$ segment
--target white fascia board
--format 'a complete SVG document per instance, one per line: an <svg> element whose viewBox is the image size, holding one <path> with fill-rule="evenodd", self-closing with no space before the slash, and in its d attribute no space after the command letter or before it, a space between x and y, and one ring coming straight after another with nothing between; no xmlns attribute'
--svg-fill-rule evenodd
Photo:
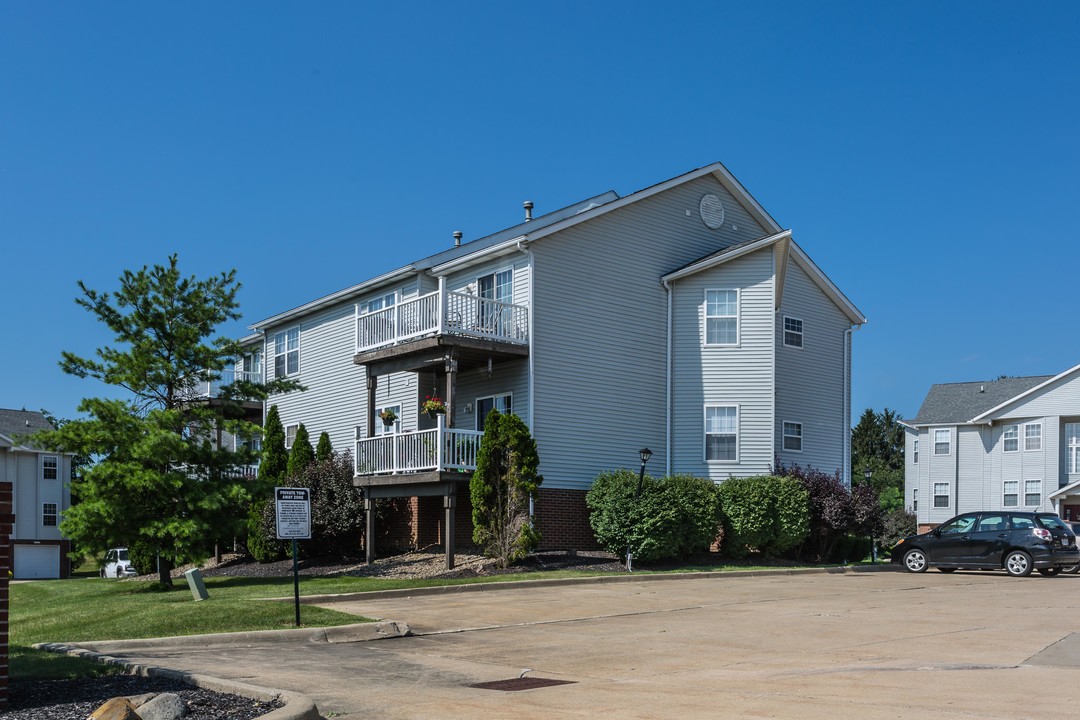
<svg viewBox="0 0 1080 720"><path fill-rule="evenodd" d="M528 235L522 235L493 246L483 249L432 267L427 272L431 275L437 277L462 268L485 261L491 258L507 254L516 250L518 245L527 241Z"/></svg>
<svg viewBox="0 0 1080 720"><path fill-rule="evenodd" d="M1074 374L1080 371L1080 364L1069 369L1030 389L1006 401L974 418L971 422L975 423L992 421L998 412L1022 399L1039 391L1057 382L1066 377Z"/></svg>
<svg viewBox="0 0 1080 720"><path fill-rule="evenodd" d="M1068 494L1074 490L1080 488L1080 479L1058 489L1052 493L1048 494L1048 498L1054 498Z"/></svg>
<svg viewBox="0 0 1080 720"><path fill-rule="evenodd" d="M264 332L267 327L284 323L330 305L346 300L394 280L407 277L415 273L415 269L410 265L393 271L305 304L301 306L250 325L249 328L257 332Z"/></svg>
<svg viewBox="0 0 1080 720"><path fill-rule="evenodd" d="M858 309L835 285L825 274L793 240L790 245L793 251L792 256L800 266L818 286L847 316L852 324L861 325L866 323L867 319Z"/></svg>
<svg viewBox="0 0 1080 720"><path fill-rule="evenodd" d="M707 166L716 179L738 199L744 200L744 204L761 224L775 232L782 230L782 226L774 219L766 211L735 177L720 162Z"/></svg>
<svg viewBox="0 0 1080 720"><path fill-rule="evenodd" d="M783 230L782 232L759 239L730 252L722 252L711 256L661 277L661 281L668 282L683 278L725 263L731 260L757 251L791 236L791 230Z"/></svg>

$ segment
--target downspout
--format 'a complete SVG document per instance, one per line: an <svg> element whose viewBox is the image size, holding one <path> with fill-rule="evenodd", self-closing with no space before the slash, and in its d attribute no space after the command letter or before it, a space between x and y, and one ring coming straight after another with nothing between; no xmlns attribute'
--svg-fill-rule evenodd
<svg viewBox="0 0 1080 720"><path fill-rule="evenodd" d="M527 374L528 414L527 422L530 432L535 434L534 420L535 416L534 375L534 357L535 349L533 340L535 336L533 332L535 320L534 313L535 309L534 300L535 275L534 271L535 263L535 256L529 248L527 239L516 242L516 249L528 257L529 274L528 293L528 310L529 314L528 329L528 342L529 350L527 362L528 368ZM530 495L529 502L529 514L530 518L534 517L535 510L534 505L534 498Z"/></svg>
<svg viewBox="0 0 1080 720"><path fill-rule="evenodd" d="M667 293L667 317L666 350L665 362L666 366L665 389L666 398L665 427L665 476L672 476L672 416L673 412L672 401L672 352L673 288L668 279L662 279L662 284Z"/></svg>

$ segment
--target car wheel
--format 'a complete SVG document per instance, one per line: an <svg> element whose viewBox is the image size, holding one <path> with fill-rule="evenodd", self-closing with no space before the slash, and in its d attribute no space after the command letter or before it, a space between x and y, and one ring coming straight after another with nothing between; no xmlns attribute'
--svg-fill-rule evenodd
<svg viewBox="0 0 1080 720"><path fill-rule="evenodd" d="M1063 569L1063 572L1071 574L1077 574L1080 570L1080 563Z"/></svg>
<svg viewBox="0 0 1080 720"><path fill-rule="evenodd" d="M1052 567L1050 568L1044 568L1038 569L1039 574L1045 577L1054 577L1060 574L1063 570L1059 567Z"/></svg>
<svg viewBox="0 0 1080 720"><path fill-rule="evenodd" d="M928 566L926 555L921 549L913 548L905 553L903 557L903 563L905 568L908 572L917 573L925 572Z"/></svg>
<svg viewBox="0 0 1080 720"><path fill-rule="evenodd" d="M957 568L941 567L943 568L938 568L939 571L943 573L950 573L955 572Z"/></svg>
<svg viewBox="0 0 1080 720"><path fill-rule="evenodd" d="M1016 577L1026 577L1030 575L1033 569L1033 564L1031 556L1027 553L1021 550L1015 550L1008 553L1005 558L1004 564L1004 568L1009 575Z"/></svg>

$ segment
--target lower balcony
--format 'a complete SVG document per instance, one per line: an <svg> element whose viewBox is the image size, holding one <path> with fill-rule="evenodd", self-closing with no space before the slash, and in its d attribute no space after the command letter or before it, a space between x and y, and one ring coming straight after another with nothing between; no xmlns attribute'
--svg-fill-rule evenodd
<svg viewBox="0 0 1080 720"><path fill-rule="evenodd" d="M476 460L483 432L442 427L436 429L383 435L356 440L355 471L357 476L379 476L412 475L431 473L470 473L476 469Z"/></svg>

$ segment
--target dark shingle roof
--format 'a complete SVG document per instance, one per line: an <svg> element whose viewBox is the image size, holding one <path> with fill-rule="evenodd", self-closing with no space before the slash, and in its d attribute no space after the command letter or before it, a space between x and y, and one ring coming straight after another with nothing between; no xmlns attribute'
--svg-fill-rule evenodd
<svg viewBox="0 0 1080 720"><path fill-rule="evenodd" d="M1005 378L990 381L938 384L932 386L914 419L906 422L912 425L964 423L1055 377L1051 375Z"/></svg>
<svg viewBox="0 0 1080 720"><path fill-rule="evenodd" d="M29 435L39 430L53 428L41 412L21 410L0 409L0 434L18 442L20 437Z"/></svg>

